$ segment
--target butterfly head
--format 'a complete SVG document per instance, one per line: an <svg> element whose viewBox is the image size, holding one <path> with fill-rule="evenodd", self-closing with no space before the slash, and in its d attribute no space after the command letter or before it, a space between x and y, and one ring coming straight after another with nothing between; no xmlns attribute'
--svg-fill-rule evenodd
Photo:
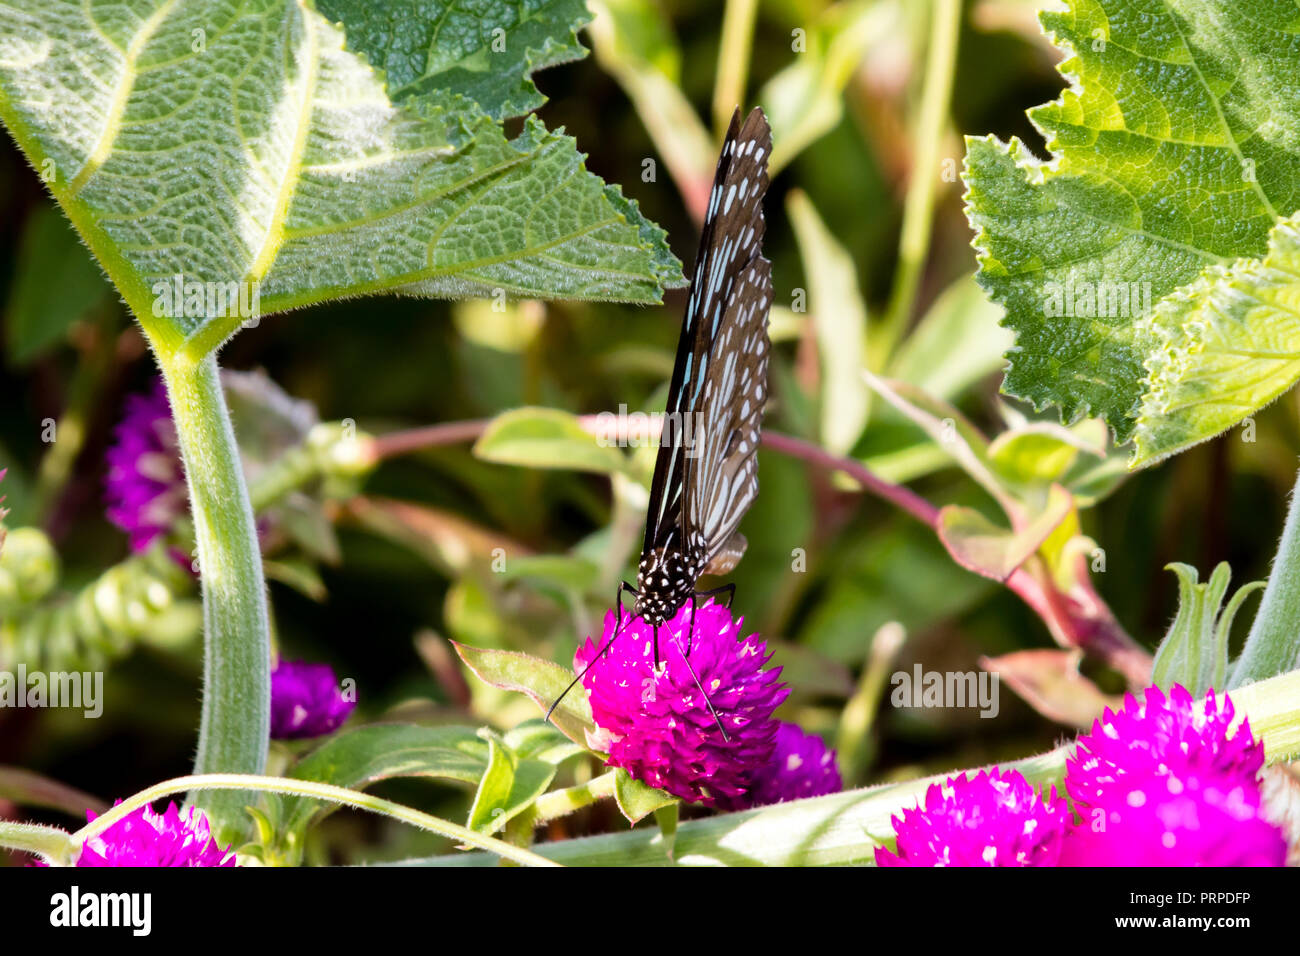
<svg viewBox="0 0 1300 956"><path fill-rule="evenodd" d="M644 555L639 565L637 584L638 595L634 609L635 614L654 627L671 619L694 591L700 572L700 562L696 556L683 554L674 550L656 549Z"/></svg>

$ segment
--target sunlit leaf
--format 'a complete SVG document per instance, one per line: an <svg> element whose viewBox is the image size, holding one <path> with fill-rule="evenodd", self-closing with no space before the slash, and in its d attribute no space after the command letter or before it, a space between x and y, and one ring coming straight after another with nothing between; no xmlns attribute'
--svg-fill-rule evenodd
<svg viewBox="0 0 1300 956"><path fill-rule="evenodd" d="M479 832L493 834L530 806L536 798L546 791L556 772L556 765L540 760L522 757L494 733L489 732L487 736L489 751L488 765L470 808L467 826Z"/></svg>
<svg viewBox="0 0 1300 956"><path fill-rule="evenodd" d="M1038 405L1058 404L1068 419L1094 413L1106 418L1122 443L1137 436L1134 462L1143 464L1220 432L1290 387L1300 373L1294 306L1297 300L1295 212L1300 200L1300 50L1294 41L1294 11L1284 5L1254 4L1246 15L1232 0L1075 1L1064 11L1042 13L1042 25L1068 57L1059 67L1072 83L1060 99L1030 112L1047 139L1051 162L1039 162L1019 140L967 139L968 214L976 231L980 283L1007 311L1007 324L1017 333L1005 389Z"/></svg>
<svg viewBox="0 0 1300 956"><path fill-rule="evenodd" d="M545 712L556 702L575 675L558 665L523 653L472 647L464 644L455 644L457 652L466 665L478 678L495 687L524 693ZM579 682L566 694L553 713L552 720L571 740L585 747L589 746L589 734L596 730L586 689Z"/></svg>
<svg viewBox="0 0 1300 956"><path fill-rule="evenodd" d="M8 8L0 32L0 116L138 317L179 336L197 336L190 348L206 353L243 324L243 305L265 314L341 296L388 291L437 296L494 295L659 301L662 287L683 282L662 235L618 192L587 172L573 142L530 117L513 140L471 101L444 89L427 91L408 110L393 105L378 74L346 46L345 33L306 3L272 0L254 7L156 1L122 7L113 3L25 0ZM177 276L186 282L236 284L246 299L240 309L167 301Z"/></svg>
<svg viewBox="0 0 1300 956"><path fill-rule="evenodd" d="M576 417L560 410L544 408L521 408L504 413L495 419L475 444L474 453L482 459L498 463L538 468L578 470L605 473L620 472L625 466L625 457L613 444L601 444L601 440L584 429Z"/></svg>
<svg viewBox="0 0 1300 956"><path fill-rule="evenodd" d="M614 771L615 775L615 799L620 811L632 826L647 816L678 802L676 797L633 778L626 770L619 768Z"/></svg>

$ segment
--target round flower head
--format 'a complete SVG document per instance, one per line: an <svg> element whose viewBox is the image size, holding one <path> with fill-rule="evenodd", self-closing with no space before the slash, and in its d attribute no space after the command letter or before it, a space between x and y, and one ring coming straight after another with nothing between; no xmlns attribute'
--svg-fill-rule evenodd
<svg viewBox="0 0 1300 956"><path fill-rule="evenodd" d="M1068 836L1061 861L1067 865L1282 865L1286 852L1284 834L1262 816L1262 799L1257 777L1264 758L1262 743L1255 741L1246 720L1233 730L1234 710L1229 698L1216 699L1214 692L1195 700L1185 688L1175 685L1166 696L1158 687L1147 688L1141 705L1130 694L1118 714L1108 709L1089 734L1080 737L1075 757L1067 763L1066 785L1081 820Z"/></svg>
<svg viewBox="0 0 1300 956"><path fill-rule="evenodd" d="M147 805L128 815L85 843L75 865L79 867L187 867L236 866L234 852L221 849L212 837L209 822L202 811L192 807L181 810L172 802L161 815ZM87 812L88 820L94 821L96 814Z"/></svg>
<svg viewBox="0 0 1300 956"><path fill-rule="evenodd" d="M659 628L660 669L654 667L653 627L627 610L616 639L583 677L598 730L589 743L609 756L609 765L626 769L633 777L688 801L729 808L747 792L750 774L771 761L779 724L771 715L789 692L778 680L781 668L763 669L769 657L765 643L754 636L739 640L743 619L733 619L727 608L711 602L696 607L690 657L683 655L692 628L689 604ZM575 654L574 669L585 668L615 633L615 614L608 612L600 642L589 639ZM726 740L715 722L710 703L726 731Z"/></svg>
<svg viewBox="0 0 1300 956"><path fill-rule="evenodd" d="M801 798L818 796L839 792L842 788L842 781L836 763L835 751L827 748L820 735L805 733L798 725L782 722L777 732L774 753L770 762L751 774L747 805L760 806Z"/></svg>
<svg viewBox="0 0 1300 956"><path fill-rule="evenodd" d="M925 807L910 808L892 820L897 836L897 855L879 846L875 852L878 866L1056 866L1070 813L1065 799L1053 794L1045 801L1019 771L982 771L969 778L962 774L949 778L943 785L931 785L926 792Z"/></svg>
<svg viewBox="0 0 1300 956"><path fill-rule="evenodd" d="M169 530L188 510L188 492L179 451L179 444L164 385L160 378L149 392L130 396L126 400L123 418L115 430L114 442L107 452L106 511L108 519L127 533L134 551L143 552L160 535Z"/></svg>
<svg viewBox="0 0 1300 956"><path fill-rule="evenodd" d="M344 696L330 665L319 663L281 661L271 673L271 737L277 739L297 739L321 736L332 732L344 723L355 707L355 701Z"/></svg>

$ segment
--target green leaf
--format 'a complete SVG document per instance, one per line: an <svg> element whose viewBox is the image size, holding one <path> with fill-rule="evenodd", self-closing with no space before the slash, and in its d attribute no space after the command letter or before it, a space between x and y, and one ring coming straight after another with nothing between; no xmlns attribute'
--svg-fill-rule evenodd
<svg viewBox="0 0 1300 956"><path fill-rule="evenodd" d="M502 689L524 693L545 712L558 700L574 677L573 673L555 663L518 652L479 648L453 642L458 654L469 669L485 683ZM586 689L579 681L564 697L551 716L556 725L570 740L588 749L590 736L596 729Z"/></svg>
<svg viewBox="0 0 1300 956"><path fill-rule="evenodd" d="M529 118L513 140L471 101L440 88L412 100L410 109L393 106L379 76L345 45L344 33L303 2L270 0L255 7L143 0L128 10L107 2L19 0L0 27L0 116L104 267L138 319L173 345L190 335L184 348L191 359L208 353L245 322L244 311L274 312L342 296L388 291L437 296L498 295L659 302L663 286L684 282L662 234L618 192L587 172L572 140ZM239 284L247 310L217 300L167 302L177 275L187 282Z"/></svg>
<svg viewBox="0 0 1300 956"><path fill-rule="evenodd" d="M1058 481L1070 470L1082 452L1098 459L1105 457L1105 427L1099 420L1087 419L1071 428L1040 422L1029 423L998 435L990 444L988 452L991 465L998 474L1010 483L1024 485Z"/></svg>
<svg viewBox="0 0 1300 956"><path fill-rule="evenodd" d="M936 530L939 538L957 563L971 571L998 581L1004 581L1039 549L1070 514L1074 506L1070 494L1058 485L1052 485L1045 509L1023 527L1014 531L996 525L973 508L949 504L941 509Z"/></svg>
<svg viewBox="0 0 1300 956"><path fill-rule="evenodd" d="M295 764L288 775L296 779L317 781L353 789L361 789L376 781L398 777L428 776L476 785L488 767L488 747L473 728L458 726L424 726L404 724L376 724L345 730L337 734ZM289 832L301 834L317 813L328 811L330 805L309 798L285 797L284 819Z"/></svg>
<svg viewBox="0 0 1300 956"><path fill-rule="evenodd" d="M504 734L504 742L520 757L539 760L558 765L573 756L587 752L586 748L571 741L554 725L541 719L523 721Z"/></svg>
<svg viewBox="0 0 1300 956"><path fill-rule="evenodd" d="M979 282L1007 311L1006 323L1017 335L1005 389L1037 405L1057 404L1069 420L1090 413L1105 417L1122 443L1141 433L1135 461L1141 464L1207 437L1277 395L1296 376L1283 357L1256 353L1297 350L1283 340L1290 327L1239 300L1265 287L1265 300L1276 300L1284 277L1236 259L1256 260L1268 253L1270 231L1300 203L1300 54L1294 44L1295 11L1283 5L1256 5L1247 14L1229 0L1077 0L1066 11L1041 14L1042 26L1068 55L1059 69L1072 83L1059 100L1030 112L1047 139L1052 162L1039 162L1018 140L967 139L967 208L979 253ZM1274 234L1274 264L1284 269L1292 238ZM1198 303L1228 302L1232 314L1220 321Z"/></svg>
<svg viewBox="0 0 1300 956"><path fill-rule="evenodd" d="M508 580L527 580L547 583L563 589L583 593L592 588L598 579L600 569L595 562L582 557L560 554L527 556L513 560L506 567L502 577Z"/></svg>
<svg viewBox="0 0 1300 956"><path fill-rule="evenodd" d="M38 357L64 337L70 327L96 305L107 299L110 289L101 272L62 215L54 207L42 204L35 209L28 219L15 265L14 279L6 307L7 347L13 363L24 364Z"/></svg>
<svg viewBox="0 0 1300 956"><path fill-rule="evenodd" d="M1232 575L1228 562L1220 562L1208 582L1198 583L1198 570L1186 564L1174 563L1166 566L1179 577L1179 612L1154 657L1152 682L1165 690L1179 683L1198 697L1210 689L1225 690L1231 626L1241 605L1250 594L1264 587L1264 581L1252 582L1238 589L1225 608L1220 609Z"/></svg>
<svg viewBox="0 0 1300 956"><path fill-rule="evenodd" d="M972 277L967 275L951 284L937 299L896 351L887 371L890 378L905 381L940 399L952 400L977 382L1005 366L1003 354L1013 341L1012 335L998 324L1003 311L988 299Z"/></svg>
<svg viewBox="0 0 1300 956"><path fill-rule="evenodd" d="M615 799L620 811L633 827L648 815L678 803L677 798L657 788L652 787L634 778L625 769L619 768L615 770Z"/></svg>
<svg viewBox="0 0 1300 956"><path fill-rule="evenodd" d="M520 756L495 733L486 732L489 749L488 765L471 806L467 824L469 828L485 834L497 833L508 822L529 807L537 797L544 793L556 774L556 766L552 763Z"/></svg>
<svg viewBox="0 0 1300 956"><path fill-rule="evenodd" d="M1156 309L1154 327L1159 338L1147 362L1149 377L1137 416L1134 462L1145 463L1166 457L1224 431L1289 390L1300 376L1300 216L1293 216L1274 227L1265 258L1241 260L1228 267L1212 266L1195 282L1165 299Z"/></svg>
<svg viewBox="0 0 1300 956"><path fill-rule="evenodd" d="M586 53L575 33L591 19L582 0L526 0L516 3L494 0L467 5L454 0L401 0L380 4L362 0L318 0L316 7L325 16L344 25L349 49L364 55L370 64L385 71L388 93L397 104L435 90L456 93L478 103L487 114L498 120L523 115L546 102L531 79L532 72L582 58Z"/></svg>
<svg viewBox="0 0 1300 956"><path fill-rule="evenodd" d="M861 378L866 356L867 314L859 289L857 275L851 256L833 237L803 192L795 191L787 198L787 211L795 230L809 286L810 307L815 327L822 372L820 433L823 445L836 454L845 454L852 449L866 424L869 414L870 392Z"/></svg>
<svg viewBox="0 0 1300 956"><path fill-rule="evenodd" d="M576 417L560 410L528 407L506 412L494 419L473 447L474 454L482 459L503 464L552 469L571 469L609 474L622 471L627 463L624 456L613 444L604 444L594 435L584 429Z"/></svg>

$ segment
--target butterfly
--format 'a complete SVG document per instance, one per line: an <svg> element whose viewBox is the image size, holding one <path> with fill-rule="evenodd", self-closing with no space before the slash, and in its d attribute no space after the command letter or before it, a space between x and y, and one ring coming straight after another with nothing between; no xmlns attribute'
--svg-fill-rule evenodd
<svg viewBox="0 0 1300 956"><path fill-rule="evenodd" d="M726 593L728 608L734 596L734 583L705 592L695 590L700 576L730 573L743 555L747 543L737 528L758 492L756 454L767 390L767 368L770 345L766 327L773 294L769 262L761 254L765 225L762 203L769 184L770 128L761 109L755 108L742 123L736 110L722 147L706 213L677 351L653 478L636 587L622 581L617 596L617 621L623 622L623 593L634 595L633 618L640 617L653 627L655 669L659 669L658 629L686 603ZM621 625L547 712L548 719L565 695L608 650L622 629ZM683 657L690 657L694 614ZM722 725L711 702L707 705L721 731Z"/></svg>

